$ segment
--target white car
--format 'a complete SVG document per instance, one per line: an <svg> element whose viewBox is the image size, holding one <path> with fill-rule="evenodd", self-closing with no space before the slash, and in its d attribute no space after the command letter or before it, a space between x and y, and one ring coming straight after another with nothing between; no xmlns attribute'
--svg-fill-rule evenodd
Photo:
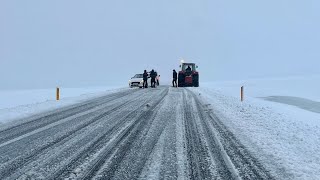
<svg viewBox="0 0 320 180"><path fill-rule="evenodd" d="M137 87L142 88L143 86L143 74L137 74L129 80L129 86L130 88ZM148 73L148 75L147 86L150 87L151 85L151 80L150 73ZM156 85L157 87L157 84Z"/></svg>

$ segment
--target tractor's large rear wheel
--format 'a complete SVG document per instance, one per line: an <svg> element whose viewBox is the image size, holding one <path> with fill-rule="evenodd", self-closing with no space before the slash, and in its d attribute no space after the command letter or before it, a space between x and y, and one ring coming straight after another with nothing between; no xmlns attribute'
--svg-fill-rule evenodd
<svg viewBox="0 0 320 180"><path fill-rule="evenodd" d="M178 79L178 87L184 87L185 85L185 75L184 74L180 74L179 72Z"/></svg>
<svg viewBox="0 0 320 180"><path fill-rule="evenodd" d="M199 75L194 75L193 78L193 86L195 87L199 87Z"/></svg>

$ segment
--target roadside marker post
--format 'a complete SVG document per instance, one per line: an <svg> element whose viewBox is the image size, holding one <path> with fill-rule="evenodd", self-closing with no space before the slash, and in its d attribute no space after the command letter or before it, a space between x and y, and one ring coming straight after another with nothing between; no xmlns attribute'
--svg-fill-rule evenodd
<svg viewBox="0 0 320 180"><path fill-rule="evenodd" d="M241 98L241 103L244 99L244 86L243 87L242 85L240 94Z"/></svg>
<svg viewBox="0 0 320 180"><path fill-rule="evenodd" d="M58 86L56 89L56 100L59 101L60 99L60 88Z"/></svg>

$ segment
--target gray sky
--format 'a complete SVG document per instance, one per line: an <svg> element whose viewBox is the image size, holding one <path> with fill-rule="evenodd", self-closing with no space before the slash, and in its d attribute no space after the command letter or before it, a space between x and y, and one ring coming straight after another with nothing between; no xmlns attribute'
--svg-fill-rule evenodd
<svg viewBox="0 0 320 180"><path fill-rule="evenodd" d="M181 56L187 60L198 63L201 81L235 80L262 77L313 74L319 74L320 60L320 0L265 0L261 1L253 0L149 0L91 0L45 0L0 0L0 89L29 88L48 88L57 86L70 87L102 86L110 84L115 85L120 84L127 85L128 79L136 73L140 73L145 69L157 69L162 76L162 80L170 80L173 67L177 69Z"/></svg>

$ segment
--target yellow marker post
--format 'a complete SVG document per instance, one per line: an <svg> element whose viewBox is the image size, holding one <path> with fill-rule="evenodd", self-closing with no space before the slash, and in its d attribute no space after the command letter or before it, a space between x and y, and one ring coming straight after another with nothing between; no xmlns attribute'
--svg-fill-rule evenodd
<svg viewBox="0 0 320 180"><path fill-rule="evenodd" d="M241 94L240 92L241 100L242 102L244 99L244 87L242 85L241 90Z"/></svg>
<svg viewBox="0 0 320 180"><path fill-rule="evenodd" d="M59 101L60 99L60 90L58 86L56 89L56 100Z"/></svg>

